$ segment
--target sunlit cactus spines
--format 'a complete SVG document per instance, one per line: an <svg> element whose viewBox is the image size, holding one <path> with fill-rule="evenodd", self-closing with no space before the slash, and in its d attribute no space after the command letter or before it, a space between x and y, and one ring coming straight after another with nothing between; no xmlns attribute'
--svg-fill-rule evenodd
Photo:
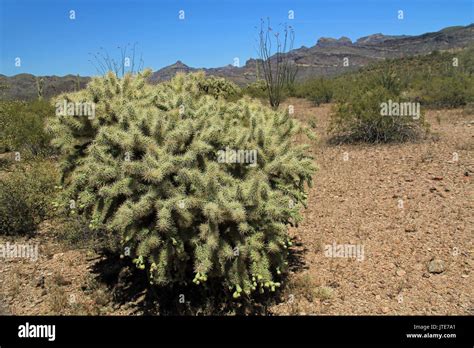
<svg viewBox="0 0 474 348"><path fill-rule="evenodd" d="M295 225L301 220L300 211L306 200L305 187L310 185L315 168L307 146L296 144L295 135L309 132L285 111L274 111L249 98L233 99L239 88L218 78L209 78L202 74L178 75L170 81L153 86L146 83L150 70L136 75L126 75L122 80L111 74L93 79L85 89L76 93L60 95L56 100L91 101L96 105L94 118L57 116L48 127L54 135L54 144L63 151L63 179L68 198L76 200L79 213L90 218L92 229L102 229L119 237L121 250L127 248L137 267L148 273L151 283L162 286L178 283L206 286L212 282L219 284L232 298L248 297L254 293L275 291L281 284L280 277L288 266L288 225ZM224 150L225 162L219 159Z"/></svg>

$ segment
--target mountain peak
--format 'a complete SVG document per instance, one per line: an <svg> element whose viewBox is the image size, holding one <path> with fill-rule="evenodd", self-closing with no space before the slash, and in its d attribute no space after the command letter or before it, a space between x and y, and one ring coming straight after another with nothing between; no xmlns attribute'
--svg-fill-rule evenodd
<svg viewBox="0 0 474 348"><path fill-rule="evenodd" d="M351 45L352 43L351 39L347 37L343 36L338 39L326 37L322 37L318 40L316 45L320 47L336 46L347 45Z"/></svg>
<svg viewBox="0 0 474 348"><path fill-rule="evenodd" d="M385 35L381 33L377 33L371 35L359 38L356 42L358 44L378 44L383 42L389 40L404 38L409 37L405 35L396 35L398 36L392 35Z"/></svg>
<svg viewBox="0 0 474 348"><path fill-rule="evenodd" d="M173 64L168 67L179 68L190 68L180 60L178 60Z"/></svg>

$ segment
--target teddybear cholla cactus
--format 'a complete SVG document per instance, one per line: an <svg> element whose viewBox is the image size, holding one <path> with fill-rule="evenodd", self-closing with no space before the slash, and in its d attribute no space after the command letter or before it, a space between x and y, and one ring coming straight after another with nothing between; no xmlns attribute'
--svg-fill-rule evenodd
<svg viewBox="0 0 474 348"><path fill-rule="evenodd" d="M153 86L144 83L151 72L146 71L135 76L128 75L119 80L112 74L93 79L84 91L58 97L73 101L94 101L96 105L96 118L63 116L56 118L49 127L56 136L55 143L65 154L65 181L69 196L77 201L82 213L91 218L91 228L102 228L120 237L122 250L129 250L138 268L146 269L151 283L162 285L178 282L201 284L212 279L221 282L236 298L254 291L274 290L279 284L277 275L285 271L288 245L287 225L300 221L299 209L305 201L304 184L310 184L314 166L305 146L294 144L294 135L306 131L285 113L277 113L248 98L233 102L205 93L201 87L207 79L203 74L177 75L172 81ZM219 163L217 152L226 149L256 150L257 162L254 167L244 163Z"/></svg>
<svg viewBox="0 0 474 348"><path fill-rule="evenodd" d="M204 74L202 72L191 75L196 78L199 89L205 93L214 96L216 99L221 98L230 99L234 99L238 98L241 94L241 90L238 86L231 82L223 78L211 76L204 78Z"/></svg>

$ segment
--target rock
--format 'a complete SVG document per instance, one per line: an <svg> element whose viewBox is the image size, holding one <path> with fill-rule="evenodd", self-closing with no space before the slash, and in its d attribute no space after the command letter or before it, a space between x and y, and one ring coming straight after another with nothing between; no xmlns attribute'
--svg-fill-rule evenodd
<svg viewBox="0 0 474 348"><path fill-rule="evenodd" d="M65 254L63 253L58 253L53 255L53 260L58 260Z"/></svg>
<svg viewBox="0 0 474 348"><path fill-rule="evenodd" d="M434 176L432 179L432 180L439 181L443 180L443 177L439 176Z"/></svg>
<svg viewBox="0 0 474 348"><path fill-rule="evenodd" d="M444 272L445 268L445 265L443 260L437 259L432 259L428 264L428 270L430 273L437 274Z"/></svg>
<svg viewBox="0 0 474 348"><path fill-rule="evenodd" d="M46 277L42 276L37 280L36 287L39 287L44 288L45 282L45 278Z"/></svg>
<svg viewBox="0 0 474 348"><path fill-rule="evenodd" d="M405 232L415 232L416 230L416 226L412 225L411 226L407 226L405 229Z"/></svg>
<svg viewBox="0 0 474 348"><path fill-rule="evenodd" d="M397 270L396 274L399 276L404 276L406 273L407 272L402 269L398 269L400 270Z"/></svg>
<svg viewBox="0 0 474 348"><path fill-rule="evenodd" d="M388 313L390 309L387 307L382 307L382 312L386 314L387 313Z"/></svg>

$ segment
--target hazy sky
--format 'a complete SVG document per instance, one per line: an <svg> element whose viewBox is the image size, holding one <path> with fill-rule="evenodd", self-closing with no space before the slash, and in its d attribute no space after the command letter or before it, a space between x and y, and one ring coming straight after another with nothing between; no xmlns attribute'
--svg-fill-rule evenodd
<svg viewBox="0 0 474 348"><path fill-rule="evenodd" d="M414 35L437 30L447 26L472 24L473 20L473 0L250 0L60 0L0 0L0 73L7 75L30 73L38 75L62 75L71 74L92 75L98 73L90 61L90 53L97 52L101 46L115 57L119 57L117 46L137 42L137 51L143 55L145 66L155 70L180 60L193 67L215 67L231 64L237 56L242 66L249 57L256 57L255 42L260 19L269 17L275 28L280 23L286 22L294 27L296 34L295 47L314 45L320 36L335 37L346 36L354 40L360 37L381 32L385 34L409 34ZM397 19L398 10L404 10L404 20ZM16 57L21 58L21 67L14 66ZM289 11L294 11L294 19L288 19ZM180 10L184 10L184 20L179 19ZM75 19L70 19L70 10L75 11Z"/></svg>

